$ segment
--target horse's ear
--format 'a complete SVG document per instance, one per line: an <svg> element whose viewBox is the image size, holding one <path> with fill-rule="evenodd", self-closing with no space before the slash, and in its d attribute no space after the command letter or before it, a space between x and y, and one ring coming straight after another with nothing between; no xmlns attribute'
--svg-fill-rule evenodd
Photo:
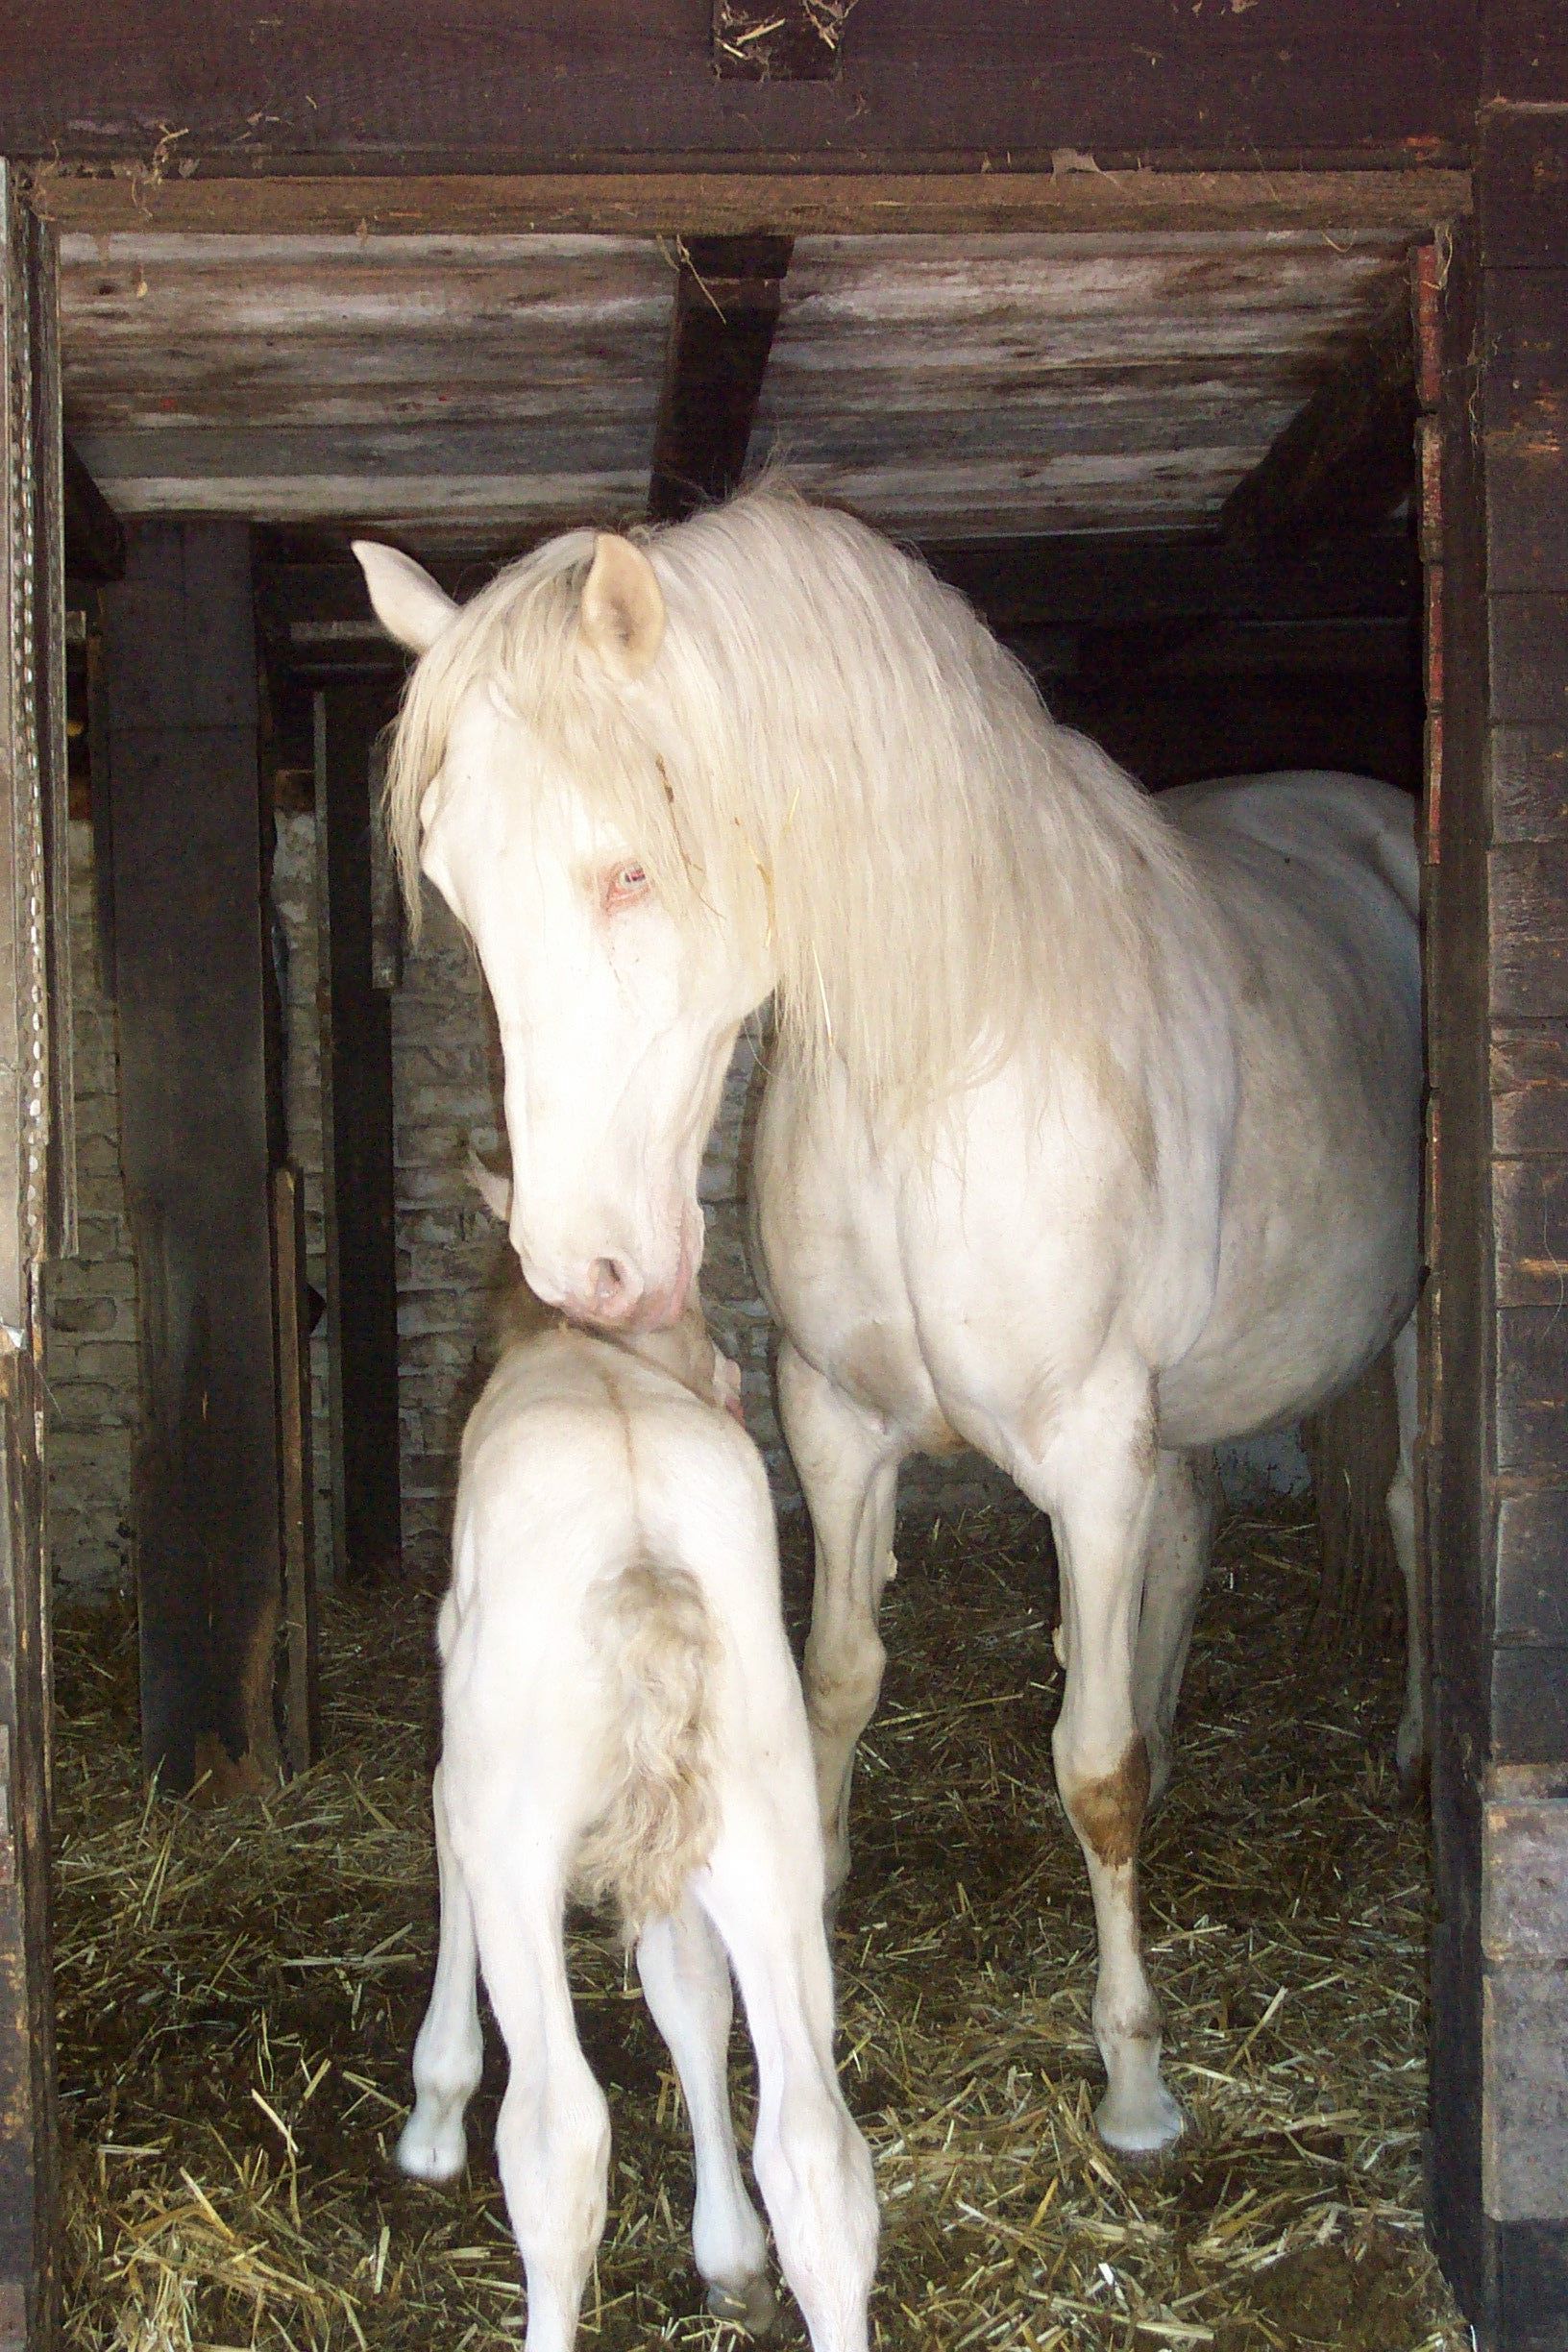
<svg viewBox="0 0 1568 2352"><path fill-rule="evenodd" d="M627 539L609 533L598 534L595 556L583 587L580 618L583 636L611 673L629 680L642 677L657 656L665 630L665 604L653 568L645 552Z"/></svg>
<svg viewBox="0 0 1568 2352"><path fill-rule="evenodd" d="M396 550L376 543L355 541L352 549L362 569L375 613L389 635L409 651L422 655L443 633L460 608L417 562Z"/></svg>

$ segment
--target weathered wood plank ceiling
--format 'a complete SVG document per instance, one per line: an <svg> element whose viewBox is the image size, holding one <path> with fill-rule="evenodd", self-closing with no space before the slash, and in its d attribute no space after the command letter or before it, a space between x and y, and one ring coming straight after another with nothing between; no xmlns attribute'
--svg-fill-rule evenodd
<svg viewBox="0 0 1568 2352"><path fill-rule="evenodd" d="M121 514L226 513L277 524L374 527L429 554L510 547L560 524L645 512L678 254L659 238L591 235L212 235L130 231L62 238L63 345L68 429L100 486ZM794 243L751 454L778 456L803 485L908 534L997 536L1203 525L1398 291L1402 233L1251 231L1110 235L800 236Z"/></svg>

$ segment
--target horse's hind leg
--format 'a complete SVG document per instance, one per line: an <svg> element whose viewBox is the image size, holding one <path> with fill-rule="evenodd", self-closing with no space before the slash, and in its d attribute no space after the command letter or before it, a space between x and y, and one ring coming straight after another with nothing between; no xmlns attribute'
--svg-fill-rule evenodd
<svg viewBox="0 0 1568 2352"><path fill-rule="evenodd" d="M412 2066L417 2103L397 2145L397 2161L404 2172L430 2181L447 2181L461 2171L465 2158L464 2113L481 2075L482 2041L477 2004L477 1951L468 1893L453 1850L445 1801L442 1767L436 1767L431 1793L439 1880L439 1947L433 1990L415 2046Z"/></svg>
<svg viewBox="0 0 1568 2352"><path fill-rule="evenodd" d="M727 2052L733 2004L725 1954L706 1915L689 1896L678 1913L649 1921L638 1942L637 1964L648 2005L674 2061L691 2125L696 2171L693 2245L697 2266L707 2284L710 2310L757 2333L770 2324L777 2310L767 2273L766 2234L743 2184L735 2144L727 2084Z"/></svg>
<svg viewBox="0 0 1568 2352"><path fill-rule="evenodd" d="M1139 1919L1137 1850L1149 1790L1148 1750L1134 1705L1134 1661L1144 1560L1157 1487L1147 1381L1131 1367L1109 1371L1080 1392L1075 1409L1054 1427L1045 1458L1015 1462L1017 1480L1053 1518L1061 1565L1066 1664L1065 1700L1052 1735L1058 1788L1085 1855L1098 1931L1099 1964L1091 2019L1109 2082L1095 2120L1107 2145L1128 2154L1150 2154L1170 2144L1182 2130L1181 2113L1162 2079L1160 2013L1143 1964Z"/></svg>
<svg viewBox="0 0 1568 2352"><path fill-rule="evenodd" d="M1135 1660L1134 1707L1148 1749L1151 1809L1162 1800L1169 1780L1173 1727L1197 1608L1208 1571L1214 1521L1215 1479L1213 1454L1206 1450L1191 1454L1162 1452L1156 1464L1156 1487Z"/></svg>
<svg viewBox="0 0 1568 2352"><path fill-rule="evenodd" d="M893 1549L897 1476L905 1449L901 1437L881 1417L855 1407L785 1340L780 1346L777 1376L782 1425L809 1508L815 1539L814 1598L803 1679L814 1749L830 1893L836 1893L847 1875L849 1791L855 1746L876 1704L887 1654L876 1628L880 1597L894 1569Z"/></svg>
<svg viewBox="0 0 1568 2352"><path fill-rule="evenodd" d="M1387 1497L1387 1509L1394 1549L1407 1590L1405 1703L1396 1737L1396 1759L1403 1787L1410 1794L1419 1787L1428 1760L1425 1693L1426 1615L1415 1533L1414 1459L1417 1409L1416 1317L1413 1313L1393 1339L1392 1348L1399 1433L1399 1462Z"/></svg>

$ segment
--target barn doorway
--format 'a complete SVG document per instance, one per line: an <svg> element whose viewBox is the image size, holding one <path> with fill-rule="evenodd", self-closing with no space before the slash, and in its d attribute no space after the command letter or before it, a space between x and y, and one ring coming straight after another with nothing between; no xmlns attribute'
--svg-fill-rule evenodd
<svg viewBox="0 0 1568 2352"><path fill-rule="evenodd" d="M869 237L851 227L771 237L550 234L382 238L349 228L215 235L92 222L90 196L63 246L67 424L85 475L131 534L121 581L81 580L83 736L135 733L122 698L146 624L115 645L114 601L179 577L184 674L213 676L217 702L184 714L184 735L254 737L246 793L273 824L255 855L273 886L243 944L263 1164L299 1169L299 1196L265 1191L273 1319L293 1300L299 1433L313 1291L328 1303L314 1352L317 1580L353 1566L350 1509L372 1504L366 1562L437 1563L453 1422L476 1335L455 1300L479 1294L494 1244L461 1188L455 1133L494 1115L481 1001L455 940L437 943L444 969L401 974L368 822L371 745L395 681L367 628L342 546L351 526L398 537L461 586L558 521L668 510L723 486L741 453L776 447L805 486L842 497L929 551L1018 647L1058 712L1096 734L1148 782L1287 760L1374 769L1416 788L1423 763L1419 569L1409 526L1408 262L1426 222L1183 225L1120 233ZM310 1752L304 1436L273 1540L284 1568L218 1678L284 1624L296 1642L289 1691L256 1703L249 1727ZM717 1254L736 1277L723 1304L765 1414L764 1343L734 1232L740 1090L713 1179ZM55 1292L82 1311L55 1328L86 1386L115 1387L126 1253L108 1323L87 1258ZM87 776L72 845L90 955L120 937L124 906L104 903L103 807ZM382 1238L325 1249L327 1219L381 1186ZM373 1039L379 1097L345 1106L333 1044ZM355 1402L341 1386L364 1317L378 1317L380 1383ZM692 441L691 383L730 418L718 461ZM404 1328L394 1355L385 1325L389 1178ZM305 2093L257 2079L297 2160ZM96 1496L77 1517L85 1562L120 1502ZM993 1498L952 1486L922 1497L932 1521ZM364 1433L401 1422L396 1490ZM476 384L466 392L439 372L466 332ZM315 1177L306 1068L313 1040L322 1140ZM263 696L243 701L245 615ZM348 1142L372 1145L373 1175L342 1175ZM340 992L336 951L355 922L363 935ZM366 2274L382 2292L391 2257L378 2238ZM218 1751L191 1743L191 1777L212 1772ZM324 1051L316 993L325 989L337 1016ZM370 1481L345 1469L354 1426ZM400 1165L405 1137L441 1138ZM225 649L209 623L236 617Z"/></svg>

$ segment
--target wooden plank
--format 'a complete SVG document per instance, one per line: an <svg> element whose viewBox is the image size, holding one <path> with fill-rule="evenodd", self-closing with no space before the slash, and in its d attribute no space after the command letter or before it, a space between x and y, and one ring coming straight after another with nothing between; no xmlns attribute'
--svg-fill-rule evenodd
<svg viewBox="0 0 1568 2352"><path fill-rule="evenodd" d="M190 176L40 169L33 183L37 208L62 227L91 237L148 233L230 236L350 233L366 239L415 234L526 235L580 233L653 235L1020 233L1075 235L1136 229L1141 235L1264 229L1273 234L1330 233L1345 251L1464 217L1472 202L1469 171L1406 163L1399 168L1189 171L1153 167L1088 172L966 168L950 156L940 171L821 172L806 168L684 170L628 153L615 171L353 173L295 167L279 175L201 159Z"/></svg>
<svg viewBox="0 0 1568 2352"><path fill-rule="evenodd" d="M0 611L7 619L0 648L0 1324L19 1344L31 1325L33 1270L45 1254L48 1238L48 1156L50 1090L47 982L48 890L37 645L37 616L47 588L37 564L37 317L33 281L40 260L36 230L8 167L0 162Z"/></svg>
<svg viewBox="0 0 1568 2352"><path fill-rule="evenodd" d="M1528 592L1491 595L1487 606L1490 638L1491 713L1492 723L1546 726L1556 731L1568 729L1568 673L1561 660L1561 649L1568 644L1568 594Z"/></svg>
<svg viewBox="0 0 1568 2352"><path fill-rule="evenodd" d="M33 374L32 407L33 453L31 530L36 576L31 655L34 675L42 872L48 919L44 946L49 1095L44 1245L50 1259L74 1257L77 1246L77 1171L69 899L68 773L66 721L64 530L57 253L55 235L48 226L24 209Z"/></svg>
<svg viewBox="0 0 1568 2352"><path fill-rule="evenodd" d="M981 39L965 0L911 0L896 10L863 11L850 38L852 62L843 81L721 82L712 69L709 13L673 0L607 0L588 11L433 18L413 0L348 0L302 18L258 18L238 0L147 0L131 42L87 1L19 0L0 25L0 150L27 157L145 156L165 173L207 155L462 162L463 168L610 165L645 150L651 125L668 161L851 159L868 167L916 156L1046 161L1055 150L1090 151L1105 162L1161 156L1268 165L1311 155L1389 162L1462 159L1472 135L1479 62L1474 11L1458 0L1277 0L1264 15L1173 9L1160 0L1108 0L1089 37L1072 0L992 0Z"/></svg>
<svg viewBox="0 0 1568 2352"><path fill-rule="evenodd" d="M1492 1654L1489 1694L1490 1753L1495 1762L1553 1767L1568 1754L1568 1645L1545 1645L1531 1641L1495 1644Z"/></svg>
<svg viewBox="0 0 1568 2352"><path fill-rule="evenodd" d="M1430 2197L1434 2238L1445 2269L1466 2310L1480 2309L1486 2292L1486 2247L1481 2191L1483 2089L1480 1988L1481 1767L1484 1753L1490 1509L1486 1388L1491 1377L1488 1222L1490 1137L1484 1037L1488 870L1482 768L1487 719L1483 488L1470 408L1479 279L1473 239L1460 228L1441 291L1442 704L1441 863L1425 868L1425 980L1430 1079L1436 1091L1435 1248L1424 1318L1429 1403L1423 1425L1421 1477L1431 1574L1433 1728L1432 1797L1437 1927L1433 1941Z"/></svg>
<svg viewBox="0 0 1568 2352"><path fill-rule="evenodd" d="M778 237L692 239L682 244L650 469L649 513L651 521L674 522L730 494L740 483L779 313L783 281L790 262L791 239Z"/></svg>
<svg viewBox="0 0 1568 2352"><path fill-rule="evenodd" d="M1416 402L1410 311L1404 287L1398 299L1278 436L1260 464L1232 490L1221 510L1221 536L1254 543L1289 544L1338 529L1375 527L1384 522L1415 488Z"/></svg>
<svg viewBox="0 0 1568 2352"><path fill-rule="evenodd" d="M1562 267L1568 264L1568 127L1559 113L1523 112L1505 108L1486 110L1480 123L1482 202L1477 215L1485 261L1493 268Z"/></svg>
<svg viewBox="0 0 1568 2352"><path fill-rule="evenodd" d="M1568 1961L1568 1784L1560 1774L1494 1769L1488 1777L1483 1823L1484 1879L1482 1948L1493 1963Z"/></svg>
<svg viewBox="0 0 1568 2352"><path fill-rule="evenodd" d="M1490 1086L1494 1149L1499 1155L1568 1155L1568 1025L1556 1021L1493 1028L1490 1051Z"/></svg>
<svg viewBox="0 0 1568 2352"><path fill-rule="evenodd" d="M1556 843L1568 840L1568 723L1542 723L1495 725L1490 731L1489 757L1493 840L1500 844Z"/></svg>
<svg viewBox="0 0 1568 2352"><path fill-rule="evenodd" d="M1488 358L1484 405L1485 448L1489 488L1488 583L1491 592L1568 590L1568 271L1567 267L1497 270L1488 283L1485 331Z"/></svg>
<svg viewBox="0 0 1568 2352"><path fill-rule="evenodd" d="M0 1335L0 2311L17 2352L43 2352L54 2343L59 2317L58 2236L59 2161L55 2077L49 1809L46 1760L48 1695L47 1563L43 1540L44 1477L38 1445L43 1402L34 1357Z"/></svg>
<svg viewBox="0 0 1568 2352"><path fill-rule="evenodd" d="M1489 856L1489 926L1491 1016L1495 1021L1552 1020L1568 1014L1568 843L1499 845Z"/></svg>
<svg viewBox="0 0 1568 2352"><path fill-rule="evenodd" d="M283 1757L291 1773L304 1772L321 1756L321 1741L316 1573L313 1523L312 1418L309 1362L310 1331L302 1181L296 1169L283 1164L274 1172L273 1200L278 1348L281 1494L280 1508L283 1544L283 1605L281 1630L283 1646Z"/></svg>
<svg viewBox="0 0 1568 2352"><path fill-rule="evenodd" d="M1501 97L1537 105L1568 103L1568 25L1558 0L1492 0L1482 11L1483 43L1481 92L1483 102Z"/></svg>
<svg viewBox="0 0 1568 2352"><path fill-rule="evenodd" d="M1541 1306L1561 1308L1568 1316L1568 1158L1534 1156L1496 1161L1493 1171L1494 1278L1497 1302L1504 1307Z"/></svg>
<svg viewBox="0 0 1568 2352"><path fill-rule="evenodd" d="M712 0L711 47L715 71L721 80L745 82L831 80L839 70L845 20L854 0Z"/></svg>
<svg viewBox="0 0 1568 2352"><path fill-rule="evenodd" d="M1568 1971L1499 1964L1486 1970L1482 2047L1488 2090L1486 2129L1483 2140L1482 2198L1486 2215L1499 2221L1568 2221L1568 2068L1561 2062L1568 2046ZM1558 1844L1556 1860L1568 1859L1568 1844Z"/></svg>
<svg viewBox="0 0 1568 2352"><path fill-rule="evenodd" d="M1496 1319L1496 1463L1500 1475L1554 1483L1568 1481L1568 1312L1555 1305L1500 1308Z"/></svg>
<svg viewBox="0 0 1568 2352"><path fill-rule="evenodd" d="M282 1573L265 1056L256 684L248 534L242 527L194 523L130 532L126 580L105 592L122 1096L122 1155L137 1257L145 1437L135 1501L144 1762L167 1789L185 1790L206 1774L208 1796L270 1784L278 1766L272 1699Z"/></svg>
<svg viewBox="0 0 1568 2352"><path fill-rule="evenodd" d="M1540 1487L1506 1492L1499 1505L1494 1626L1499 1640L1532 1640L1560 1649L1568 1645L1568 1487Z"/></svg>
<svg viewBox="0 0 1568 2352"><path fill-rule="evenodd" d="M334 1444L334 1557L341 1576L370 1580L398 1571L402 1545L391 1022L387 994L376 986L372 836L380 772L373 764L377 736L395 709L395 692L382 680L332 683L315 698L316 793L321 920L323 1115L329 1276L329 1330Z"/></svg>

